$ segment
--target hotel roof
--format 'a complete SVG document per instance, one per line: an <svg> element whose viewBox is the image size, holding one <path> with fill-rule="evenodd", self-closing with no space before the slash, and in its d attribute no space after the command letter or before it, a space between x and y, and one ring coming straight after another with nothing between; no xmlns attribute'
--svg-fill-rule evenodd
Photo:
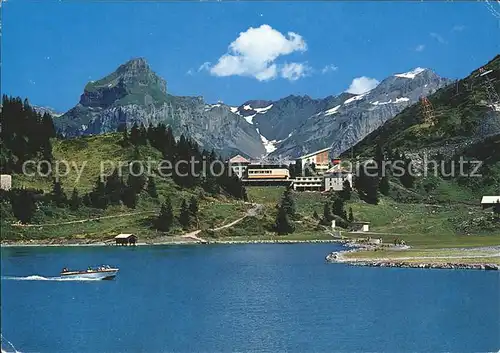
<svg viewBox="0 0 500 353"><path fill-rule="evenodd" d="M250 161L240 155L237 155L233 157L228 161L231 163L250 163Z"/></svg>
<svg viewBox="0 0 500 353"><path fill-rule="evenodd" d="M308 158L323 152L326 151L330 150L330 147L326 148L307 154L308 155L299 156L298 159L303 159Z"/></svg>
<svg viewBox="0 0 500 353"><path fill-rule="evenodd" d="M342 167L342 165L340 164L336 164L331 168L326 171L325 172L324 174L336 173L341 172L347 173L350 171L346 168Z"/></svg>

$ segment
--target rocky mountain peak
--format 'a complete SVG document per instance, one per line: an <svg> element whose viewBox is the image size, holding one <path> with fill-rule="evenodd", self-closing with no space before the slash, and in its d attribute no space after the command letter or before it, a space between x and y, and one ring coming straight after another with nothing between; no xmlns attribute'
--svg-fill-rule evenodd
<svg viewBox="0 0 500 353"><path fill-rule="evenodd" d="M121 65L113 72L98 81L92 81L87 84L80 98L80 104L84 106L104 108L113 105L133 102L141 105L160 104L164 102L167 94L166 81L155 73L144 58L135 58Z"/></svg>
<svg viewBox="0 0 500 353"><path fill-rule="evenodd" d="M146 60L143 58L134 58L123 64L116 69L116 74L120 80L121 78L125 84L128 85L156 86L165 94L167 93L166 82L163 78L159 77L150 67Z"/></svg>

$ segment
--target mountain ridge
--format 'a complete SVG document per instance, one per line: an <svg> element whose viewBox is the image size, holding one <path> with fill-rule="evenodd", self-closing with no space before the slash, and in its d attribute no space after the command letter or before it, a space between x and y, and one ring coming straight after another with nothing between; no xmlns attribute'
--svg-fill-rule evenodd
<svg viewBox="0 0 500 353"><path fill-rule="evenodd" d="M172 126L175 135L188 134L206 149L213 149L224 156L239 153L252 158L267 156L271 158L284 157L294 157L330 146L334 156L340 154L423 96L430 94L451 82L429 69L416 68L404 73L394 74L381 81L379 85L370 91L359 95L345 92L323 98L312 98L307 95L289 95L278 100L251 99L238 106L230 106L223 103L209 104L200 96L174 96L167 91L167 82L155 73L144 58L135 58L121 65L113 72L98 80L87 83L77 105L55 120L56 127L62 135L67 137L105 133L115 131L123 124L130 128L133 124L154 125L162 123Z"/></svg>

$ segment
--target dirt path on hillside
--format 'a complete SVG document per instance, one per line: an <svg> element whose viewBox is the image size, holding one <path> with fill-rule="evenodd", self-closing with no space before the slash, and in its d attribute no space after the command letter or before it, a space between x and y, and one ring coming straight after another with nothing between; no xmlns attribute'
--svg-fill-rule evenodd
<svg viewBox="0 0 500 353"><path fill-rule="evenodd" d="M262 204L253 204L253 207L251 209L247 210L246 214L242 217L230 223L214 228L208 230L212 231L217 231L234 226L248 217L254 217L262 210L263 206ZM202 230L197 230L183 235L181 235L182 238L186 238L195 240L204 243L208 242L206 240L197 236Z"/></svg>
<svg viewBox="0 0 500 353"><path fill-rule="evenodd" d="M102 216L84 219L71 221L59 222L55 223L35 224L30 224L14 223L10 226L17 227L40 227L53 226L66 225L83 223L93 221L98 221L103 219L107 219L132 216L143 214L150 214L158 212L156 211L140 211L142 212L124 213L116 215L106 216Z"/></svg>

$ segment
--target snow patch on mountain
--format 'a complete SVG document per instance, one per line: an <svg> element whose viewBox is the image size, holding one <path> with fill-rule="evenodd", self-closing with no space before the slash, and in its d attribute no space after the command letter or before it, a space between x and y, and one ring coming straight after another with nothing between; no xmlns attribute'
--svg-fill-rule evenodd
<svg viewBox="0 0 500 353"><path fill-rule="evenodd" d="M205 111L208 111L216 107L220 107L222 105L219 103L215 104L207 104L205 107Z"/></svg>
<svg viewBox="0 0 500 353"><path fill-rule="evenodd" d="M418 67L413 70L408 72L399 74L395 74L394 76L402 78L414 79L417 75L425 71L425 69L423 68Z"/></svg>
<svg viewBox="0 0 500 353"><path fill-rule="evenodd" d="M340 105L338 105L333 108L326 110L324 113L325 116L333 115L333 114L337 113L338 109L342 106Z"/></svg>
<svg viewBox="0 0 500 353"><path fill-rule="evenodd" d="M348 104L361 99L365 96L366 96L368 92L361 94L348 99L344 102L344 104Z"/></svg>
<svg viewBox="0 0 500 353"><path fill-rule="evenodd" d="M256 108L252 110L254 110L258 113L264 114L265 113L274 106L272 105L274 104L272 104L268 106L263 108Z"/></svg>
<svg viewBox="0 0 500 353"><path fill-rule="evenodd" d="M254 115L244 116L244 118L248 123L253 125L253 119L256 115L257 114L252 114Z"/></svg>
<svg viewBox="0 0 500 353"><path fill-rule="evenodd" d="M276 146L280 141L275 141L277 140L268 141L262 134L261 136L260 132L258 128L256 130L258 134L259 134L262 142L267 153L268 154L273 152L276 150Z"/></svg>
<svg viewBox="0 0 500 353"><path fill-rule="evenodd" d="M395 104L405 102L411 101L409 100L411 99L404 97L400 97L402 98L396 98L393 102L391 98L389 101L385 102L378 102L380 101L371 102L372 105L378 105Z"/></svg>

